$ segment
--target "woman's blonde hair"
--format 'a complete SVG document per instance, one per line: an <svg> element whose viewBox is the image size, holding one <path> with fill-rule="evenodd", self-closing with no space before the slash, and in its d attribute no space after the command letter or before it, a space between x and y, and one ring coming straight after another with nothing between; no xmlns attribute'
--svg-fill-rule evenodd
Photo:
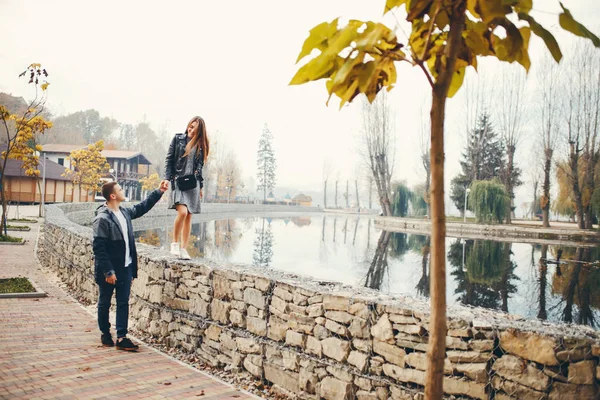
<svg viewBox="0 0 600 400"><path fill-rule="evenodd" d="M209 142L207 135L205 121L200 117L195 115L188 123L186 127L185 133L187 134L187 130L193 122L198 122L198 129L197 133L191 141L187 145L184 153L184 157L188 155L192 148L196 148L196 150L201 147L203 155L203 161L205 164L208 157L210 147Z"/></svg>

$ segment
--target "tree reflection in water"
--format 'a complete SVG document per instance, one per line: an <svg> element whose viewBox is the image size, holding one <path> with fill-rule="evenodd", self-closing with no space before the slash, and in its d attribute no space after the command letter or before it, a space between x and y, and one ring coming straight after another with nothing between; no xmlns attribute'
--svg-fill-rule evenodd
<svg viewBox="0 0 600 400"><path fill-rule="evenodd" d="M519 279L514 273L517 264L511 260L511 243L496 242L483 240L470 240L458 239L449 246L448 260L454 268L451 273L458 285L454 293L459 295L458 299L464 304L502 310L508 312L508 300L512 294L517 292L517 288L512 282Z"/></svg>
<svg viewBox="0 0 600 400"><path fill-rule="evenodd" d="M268 224L266 228L265 226L266 218L262 218L261 228L255 229L256 237L254 241L253 265L268 267L272 261L273 253L272 247L273 245L273 235L270 222Z"/></svg>
<svg viewBox="0 0 600 400"><path fill-rule="evenodd" d="M371 263L365 279L365 287L378 290L381 289L385 275L388 269L388 251L387 251L392 233L388 231L382 231L380 235L373 259Z"/></svg>
<svg viewBox="0 0 600 400"><path fill-rule="evenodd" d="M560 319L565 322L589 325L593 327L598 326L594 309L600 308L600 271L597 265L592 264L600 258L598 248L579 248L564 248L562 258L567 263L557 266L552 282L552 292L561 295L562 299L552 310L562 307Z"/></svg>
<svg viewBox="0 0 600 400"><path fill-rule="evenodd" d="M547 277L547 272L548 266L546 262L548 251L548 245L541 245L541 254L539 262L539 276L538 280L539 284L538 303L538 312L537 317L542 320L547 320L546 299ZM535 245L532 245L532 264L534 259L533 252L534 254Z"/></svg>
<svg viewBox="0 0 600 400"><path fill-rule="evenodd" d="M385 275L389 272L388 256L402 261L404 255L410 251L421 253L421 262L422 274L420 279L416 286L417 294L421 296L429 297L429 278L428 269L430 257L430 237L422 235L410 235L405 233L382 231L379 238L377 246L365 278L365 287L381 290Z"/></svg>
<svg viewBox="0 0 600 400"><path fill-rule="evenodd" d="M421 254L421 262L422 274L420 279L416 286L416 290L418 295L426 297L430 297L430 280L428 272L429 268L430 256L430 236L416 236L414 235L410 237L415 238L415 242L419 242L417 245Z"/></svg>

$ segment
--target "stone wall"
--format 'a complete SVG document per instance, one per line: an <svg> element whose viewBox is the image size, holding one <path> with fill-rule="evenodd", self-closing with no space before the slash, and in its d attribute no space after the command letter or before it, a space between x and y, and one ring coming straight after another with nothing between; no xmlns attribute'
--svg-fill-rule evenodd
<svg viewBox="0 0 600 400"><path fill-rule="evenodd" d="M206 362L235 372L242 370L273 383L278 391L291 398L316 399L421 399L424 384L429 321L428 304L417 299L384 295L378 292L242 265L217 265L207 262L174 260L163 250L139 244L139 276L132 286L131 318L135 327L168 345L196 355ZM591 328L522 320L516 317L490 311L456 306L449 309L446 358L444 368L444 389L448 397L483 399L591 399L598 397L600 336ZM43 236L38 244L41 263L57 272L77 297L96 302L97 291L92 275L93 262L90 228L78 226L65 218L61 208L48 209Z"/></svg>

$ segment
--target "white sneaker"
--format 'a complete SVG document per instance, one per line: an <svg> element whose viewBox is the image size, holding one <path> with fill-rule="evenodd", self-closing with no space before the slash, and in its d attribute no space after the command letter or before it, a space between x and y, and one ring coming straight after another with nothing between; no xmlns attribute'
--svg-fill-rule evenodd
<svg viewBox="0 0 600 400"><path fill-rule="evenodd" d="M171 243L170 249L170 253L175 256L179 257L180 255L180 247L179 243L175 242L176 243Z"/></svg>
<svg viewBox="0 0 600 400"><path fill-rule="evenodd" d="M180 250L179 258L185 260L190 260L191 258L186 249L182 248Z"/></svg>

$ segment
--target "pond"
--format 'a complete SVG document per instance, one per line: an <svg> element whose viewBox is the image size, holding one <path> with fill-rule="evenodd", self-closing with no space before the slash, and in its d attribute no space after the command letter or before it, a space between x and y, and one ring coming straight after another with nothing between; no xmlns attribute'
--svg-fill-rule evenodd
<svg viewBox="0 0 600 400"><path fill-rule="evenodd" d="M365 216L310 215L289 217L251 217L194 223L188 251L192 257L224 262L252 264L259 268L268 267L314 278L318 280L333 281L376 289L386 293L405 294L422 298L429 298L430 236L384 231L375 227L373 219ZM577 323L596 327L600 317L600 270L597 262L599 254L598 248L586 248L540 245L454 238L448 237L446 241L447 277L447 298L449 305L456 302L508 312L530 318ZM135 232L137 240L151 245L168 247L171 240L170 227ZM555 260L559 251L566 264L544 263L539 259Z"/></svg>

